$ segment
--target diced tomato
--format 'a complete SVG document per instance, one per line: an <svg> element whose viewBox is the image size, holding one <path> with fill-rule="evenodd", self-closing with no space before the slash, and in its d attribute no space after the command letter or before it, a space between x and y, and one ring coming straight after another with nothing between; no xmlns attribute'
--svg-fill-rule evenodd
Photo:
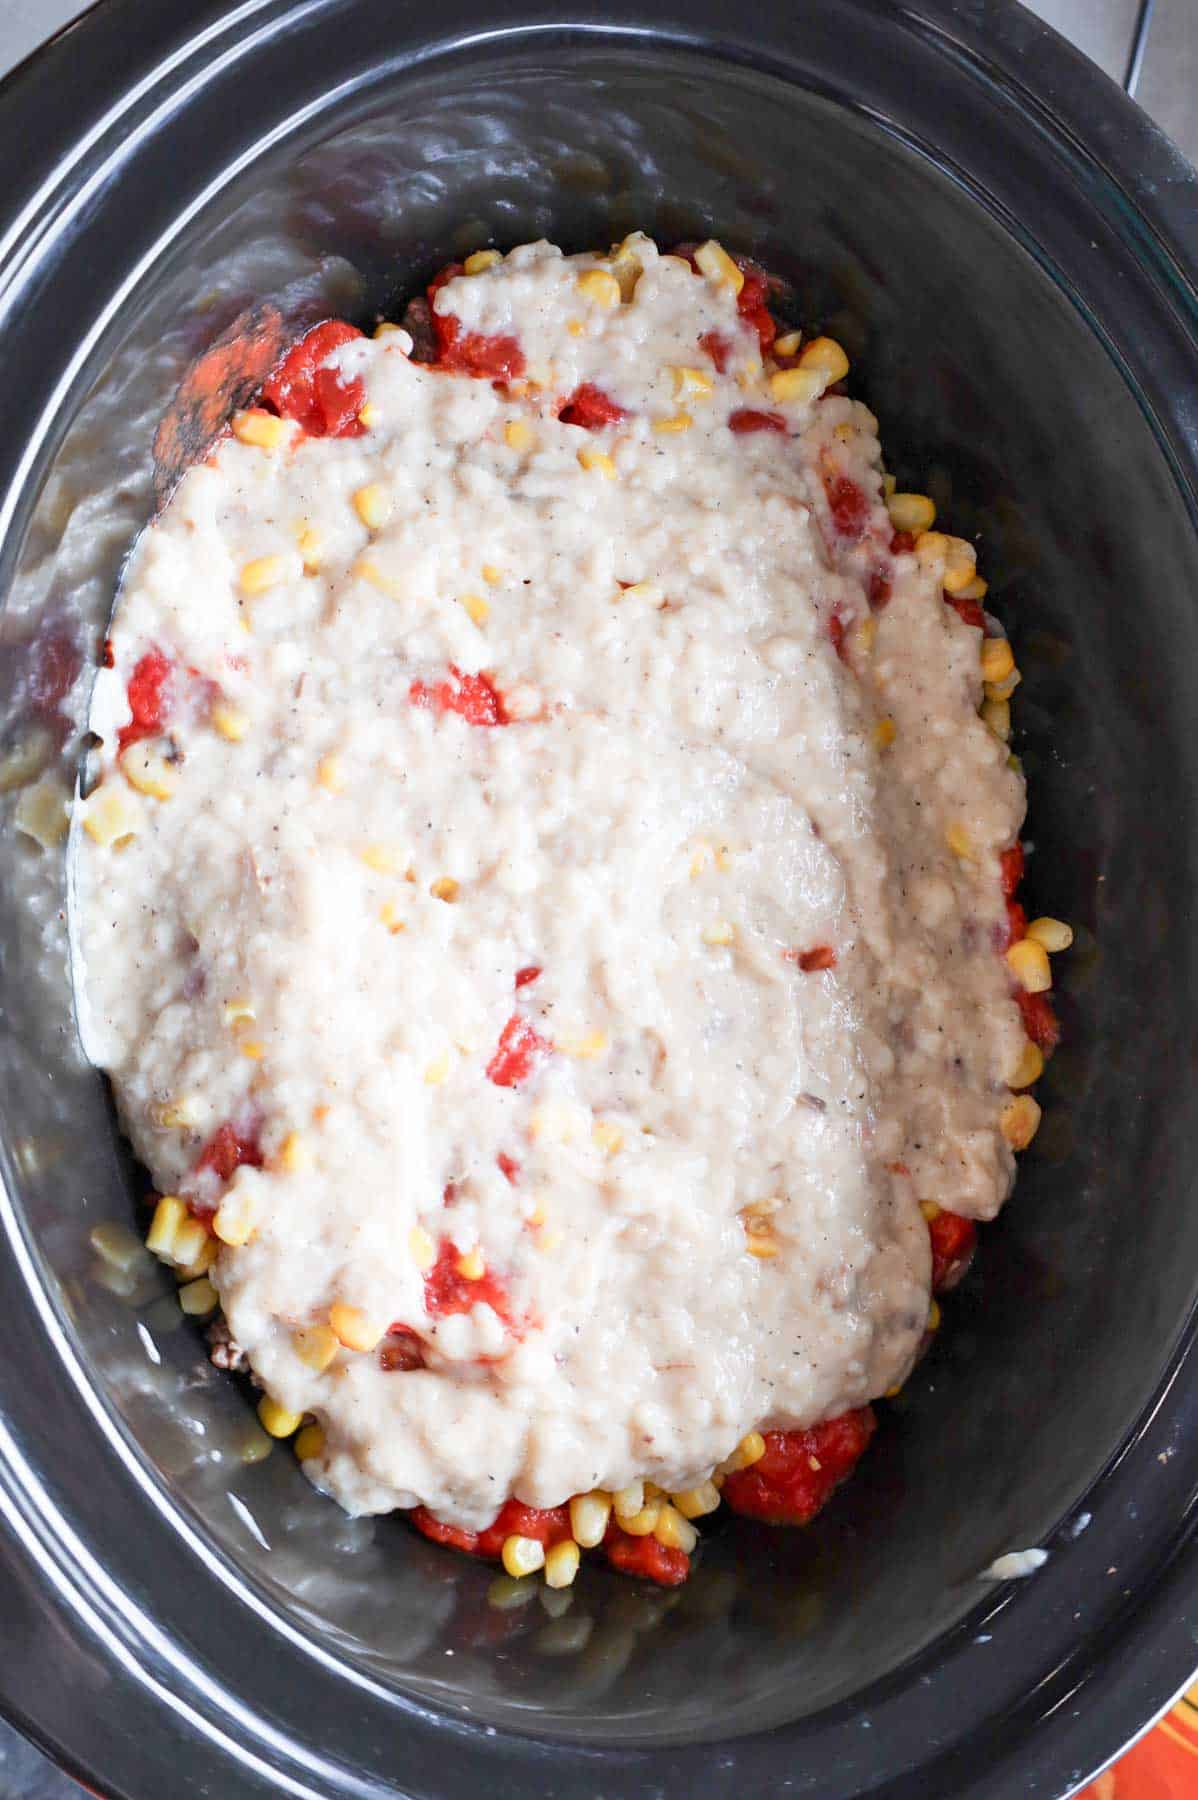
<svg viewBox="0 0 1198 1800"><path fill-rule="evenodd" d="M518 1086L532 1074L540 1058L552 1050L552 1044L536 1032L529 1022L517 1014L513 1014L503 1028L496 1051L486 1068L487 1078L495 1085L508 1088Z"/></svg>
<svg viewBox="0 0 1198 1800"><path fill-rule="evenodd" d="M943 595L944 601L954 609L965 624L985 632L985 617L983 608L978 600L951 594L946 589Z"/></svg>
<svg viewBox="0 0 1198 1800"><path fill-rule="evenodd" d="M135 666L127 685L127 697L132 719L118 732L118 745L121 750L130 744L161 732L170 715L171 698L167 685L174 666L160 650L152 649L144 654Z"/></svg>
<svg viewBox="0 0 1198 1800"><path fill-rule="evenodd" d="M529 965L517 971L515 977L515 989L519 990L537 980L543 971L539 965Z"/></svg>
<svg viewBox="0 0 1198 1800"><path fill-rule="evenodd" d="M690 1571L690 1559L685 1551L663 1545L652 1535L638 1536L625 1532L612 1516L603 1543L603 1550L611 1566L621 1572L646 1579L663 1586L672 1587L685 1583Z"/></svg>
<svg viewBox="0 0 1198 1800"><path fill-rule="evenodd" d="M761 432L773 432L783 434L788 432L787 421L783 416L772 412L749 408L735 410L729 417L728 424L730 431L737 435L742 435Z"/></svg>
<svg viewBox="0 0 1198 1800"><path fill-rule="evenodd" d="M441 1239L436 1262L424 1277L424 1302L430 1316L436 1318L469 1312L477 1304L488 1304L505 1323L512 1324L513 1318L510 1302L504 1284L488 1270L476 1279L470 1279L459 1273L460 1252L449 1239Z"/></svg>
<svg viewBox="0 0 1198 1800"><path fill-rule="evenodd" d="M709 357L719 374L726 372L728 361L732 353L733 345L729 339L717 331L712 330L699 337L699 346Z"/></svg>
<svg viewBox="0 0 1198 1800"><path fill-rule="evenodd" d="M777 334L777 325L767 307L766 300L769 290L769 282L764 273L748 262L738 259L744 278L737 302L738 311L743 321L757 332L762 354L769 353Z"/></svg>
<svg viewBox="0 0 1198 1800"><path fill-rule="evenodd" d="M560 422L593 431L621 421L627 416L626 411L593 383L583 383L569 396L558 415Z"/></svg>
<svg viewBox="0 0 1198 1800"><path fill-rule="evenodd" d="M1014 994L1022 1016L1024 1029L1028 1037L1041 1049L1045 1056L1050 1056L1060 1042L1060 1026L1052 1003L1046 993L1030 993L1019 987Z"/></svg>
<svg viewBox="0 0 1198 1800"><path fill-rule="evenodd" d="M357 328L342 320L328 320L313 328L293 346L262 388L262 400L282 416L296 421L308 435L316 437L354 437L365 431L358 417L365 402L365 387L360 379L347 380L337 370L321 367L338 347L363 336Z"/></svg>
<svg viewBox="0 0 1198 1800"><path fill-rule="evenodd" d="M455 315L438 313L434 297L446 283L462 273L463 265L456 262L448 265L437 274L427 288L430 321L436 344L436 366L445 370L493 380L513 380L523 375L526 365L524 354L517 339L508 335L490 335L462 330L460 321Z"/></svg>
<svg viewBox="0 0 1198 1800"><path fill-rule="evenodd" d="M568 1507L534 1508L513 1499L506 1502L491 1525L478 1532L440 1522L423 1506L410 1510L408 1517L417 1530L433 1541L482 1558L499 1559L505 1539L513 1535L534 1538L548 1548L570 1538Z"/></svg>
<svg viewBox="0 0 1198 1800"><path fill-rule="evenodd" d="M111 638L105 637L103 644L101 661L104 668L111 669L115 666L115 657L113 644Z"/></svg>
<svg viewBox="0 0 1198 1800"><path fill-rule="evenodd" d="M871 573L867 589L869 604L875 610L881 610L888 604L892 593L892 581L890 575L880 567L876 567Z"/></svg>
<svg viewBox="0 0 1198 1800"><path fill-rule="evenodd" d="M423 1347L417 1334L408 1326L396 1323L391 1325L379 1349L379 1364L382 1372L409 1372L424 1367L424 1354Z"/></svg>
<svg viewBox="0 0 1198 1800"><path fill-rule="evenodd" d="M212 1170L222 1182L229 1182L237 1168L244 1165L257 1168L263 1165L263 1156L255 1135L240 1132L229 1120L220 1126L209 1140L196 1163L196 1171Z"/></svg>
<svg viewBox="0 0 1198 1800"><path fill-rule="evenodd" d="M890 547L892 555L904 554L914 552L915 538L912 533L900 530L893 533L891 538Z"/></svg>
<svg viewBox="0 0 1198 1800"><path fill-rule="evenodd" d="M1018 842L1001 853L1000 866L1003 894L1007 899L1014 896L1022 880L1024 872L1025 858L1022 844Z"/></svg>
<svg viewBox="0 0 1198 1800"><path fill-rule="evenodd" d="M845 630L844 623L838 611L834 611L829 620L828 627L829 636L838 657L843 661L847 661L845 646Z"/></svg>
<svg viewBox="0 0 1198 1800"><path fill-rule="evenodd" d="M871 1409L866 1406L806 1430L765 1432L765 1454L749 1468L727 1475L722 1492L722 1499L737 1513L771 1523L801 1525L813 1518L853 1469L869 1443L877 1422Z"/></svg>
<svg viewBox="0 0 1198 1800"><path fill-rule="evenodd" d="M837 953L833 947L826 945L820 945L806 951L788 950L784 952L784 959L795 963L804 972L812 972L830 969L837 965Z"/></svg>
<svg viewBox="0 0 1198 1800"><path fill-rule="evenodd" d="M420 680L413 681L408 692L412 703L423 708L455 713L472 725L489 727L507 725L508 720L502 697L486 673L463 674L457 666L450 664L449 679L431 686Z"/></svg>
<svg viewBox="0 0 1198 1800"><path fill-rule="evenodd" d="M506 1152L499 1152L496 1159L497 1165L509 1183L514 1186L519 1180L521 1165Z"/></svg>
<svg viewBox="0 0 1198 1800"><path fill-rule="evenodd" d="M869 503L864 488L846 476L837 476L827 486L827 496L834 525L839 535L851 541L858 541L865 533L869 516Z"/></svg>
<svg viewBox="0 0 1198 1800"><path fill-rule="evenodd" d="M932 1286L935 1293L944 1293L956 1286L966 1273L976 1248L977 1228L974 1222L943 1209L928 1223L932 1255Z"/></svg>
<svg viewBox="0 0 1198 1800"><path fill-rule="evenodd" d="M1014 943L1019 941L1026 935L1027 921L1025 909L1019 902L1009 899L1005 902L1007 917L1007 936L1005 948Z"/></svg>

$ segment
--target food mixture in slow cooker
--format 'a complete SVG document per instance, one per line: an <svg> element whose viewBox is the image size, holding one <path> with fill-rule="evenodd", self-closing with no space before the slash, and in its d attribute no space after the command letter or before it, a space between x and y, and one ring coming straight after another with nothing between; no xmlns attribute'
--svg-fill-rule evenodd
<svg viewBox="0 0 1198 1800"><path fill-rule="evenodd" d="M700 1516L723 1504L777 1523L810 1519L867 1446L874 1400L902 1385L938 1316L933 1294L959 1276L1040 1117L1029 1089L1055 1039L1047 953L1068 936L1052 919L1026 925L1016 900L1025 784L1006 742L1016 669L965 541L937 532L930 500L892 491L871 413L841 391L849 363L837 342L777 326L767 277L710 242L667 256L639 233L605 255L567 256L544 242L446 268L400 327L324 323L305 336L142 538L123 586L92 707L99 781L76 809L74 923L84 1044L112 1078L125 1126L160 1195L148 1242L180 1271L185 1310L222 1313L214 1356L257 1377L266 1430L295 1439L307 1475L353 1513L407 1509L426 1534L568 1584L584 1548L666 1583L685 1578Z"/></svg>

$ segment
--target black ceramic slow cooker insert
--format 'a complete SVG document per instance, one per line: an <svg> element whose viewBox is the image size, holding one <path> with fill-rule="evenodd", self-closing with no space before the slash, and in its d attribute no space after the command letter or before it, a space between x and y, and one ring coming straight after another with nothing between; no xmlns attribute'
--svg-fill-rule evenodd
<svg viewBox="0 0 1198 1800"><path fill-rule="evenodd" d="M124 1796L635 1795L1064 1796L1187 1681L1198 1658L1194 1300L1198 1251L1194 892L1198 802L1198 244L1196 176L1115 87L1016 5L993 0L804 0L802 5L401 3L397 0L250 0L239 6L106 0L0 86L0 379L6 426L0 441L0 720L7 735L28 724L36 646L60 627L96 654L123 556L153 505L151 439L185 370L249 307L274 306L295 327L331 311L366 323L456 252L548 235L572 251L641 227L665 242L713 234L793 281L804 317L846 343L856 391L876 413L900 486L931 486L950 530L975 537L1024 675L1017 725L1031 792L1029 903L1079 926L1060 999L1066 1040L1047 1072L1045 1126L932 1351L851 1483L808 1531L717 1525L692 1582L673 1599L589 1570L563 1618L487 1605L493 1571L417 1540L398 1519L351 1521L309 1487L285 1451L247 1462L247 1400L152 1293L133 1306L91 1279L89 1230L142 1215L102 1082L79 1058L64 954L62 859L7 834L0 870L0 1477L4 1710L101 1793ZM1034 1545L1050 1555L1026 1581L987 1580L996 1556Z"/></svg>

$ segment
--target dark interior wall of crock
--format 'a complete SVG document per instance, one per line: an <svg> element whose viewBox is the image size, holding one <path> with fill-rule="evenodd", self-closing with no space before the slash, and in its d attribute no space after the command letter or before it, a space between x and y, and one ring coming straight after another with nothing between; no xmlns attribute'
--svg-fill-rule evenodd
<svg viewBox="0 0 1198 1800"><path fill-rule="evenodd" d="M284 1450L248 1467L237 1454L249 1416L246 1400L204 1364L200 1338L149 1297L136 1311L86 1281L85 1231L101 1217L133 1217L135 1176L115 1148L101 1085L74 1060L62 959L37 980L21 890L33 877L18 845L3 877L10 953L0 970L11 1023L3 1106L9 1133L41 1147L11 1174L111 1400L148 1456L241 1568L374 1673L497 1719L631 1739L735 1729L811 1712L881 1677L992 1594L976 1577L998 1552L1040 1540L1080 1496L1147 1398L1193 1296L1198 1220L1189 1204L1195 1102L1161 1074L1192 1066L1195 981L1188 913L1194 878L1196 542L1135 400L1077 310L963 191L879 127L747 71L711 82L700 60L669 52L644 60L552 44L493 66L490 79L453 60L396 79L333 136L277 150L207 208L168 260L147 273L108 346L106 368L58 454L17 590L29 615L78 592L97 638L129 534L150 504L148 439L186 363L249 302L271 294L297 317L318 306L367 321L454 252L546 234L572 249L642 226L665 241L712 231L791 278L796 321L832 331L854 357L853 387L876 411L900 484L930 485L950 529L973 536L1026 677L1015 708L1032 795L1030 903L1078 923L1078 949L1063 962L1066 1043L1049 1071L1047 1118L1007 1215L984 1235L976 1272L945 1308L945 1331L855 1480L820 1523L802 1534L717 1526L693 1585L671 1599L588 1574L573 1601L576 1647L535 1609L497 1615L485 1605L490 1572L416 1542L397 1521L349 1521L308 1489ZM59 547L89 519L98 536L92 563ZM109 498L122 528L101 530Z"/></svg>

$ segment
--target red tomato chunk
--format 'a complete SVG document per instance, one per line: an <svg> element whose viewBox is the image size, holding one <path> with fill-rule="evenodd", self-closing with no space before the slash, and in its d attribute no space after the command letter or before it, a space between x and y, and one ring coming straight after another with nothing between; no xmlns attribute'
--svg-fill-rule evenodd
<svg viewBox="0 0 1198 1800"><path fill-rule="evenodd" d="M1020 987L1016 992L1015 997L1020 1009L1025 1032L1047 1057L1051 1055L1060 1042L1060 1026L1052 1002L1045 993L1030 993Z"/></svg>
<svg viewBox="0 0 1198 1800"><path fill-rule="evenodd" d="M702 335L698 340L699 346L709 357L719 374L725 373L733 348L731 341L719 332L712 330Z"/></svg>
<svg viewBox="0 0 1198 1800"><path fill-rule="evenodd" d="M328 320L310 330L288 353L263 387L262 400L282 416L293 420L311 437L354 437L365 431L358 417L365 402L364 383L359 379L346 380L337 370L321 367L338 347L362 336L360 330L344 321Z"/></svg>
<svg viewBox="0 0 1198 1800"><path fill-rule="evenodd" d="M515 1159L505 1152L499 1152L496 1159L497 1165L509 1183L514 1186L518 1182L522 1166Z"/></svg>
<svg viewBox="0 0 1198 1800"><path fill-rule="evenodd" d="M843 621L838 612L834 612L829 620L828 627L829 636L838 657L843 661L847 661L845 646L845 629Z"/></svg>
<svg viewBox="0 0 1198 1800"><path fill-rule="evenodd" d="M806 951L788 950L784 954L785 959L795 963L804 973L827 970L836 966L837 956L835 949L827 945L820 945Z"/></svg>
<svg viewBox="0 0 1198 1800"><path fill-rule="evenodd" d="M409 697L412 703L423 708L455 713L469 724L488 727L506 725L508 720L502 697L486 673L465 675L451 663L448 680L430 686L421 680L414 681L409 688Z"/></svg>
<svg viewBox="0 0 1198 1800"><path fill-rule="evenodd" d="M945 602L953 608L967 625L985 631L985 616L981 604L978 600L951 594L945 591L943 597Z"/></svg>
<svg viewBox="0 0 1198 1800"><path fill-rule="evenodd" d="M943 1209L928 1223L932 1255L932 1286L935 1293L944 1293L956 1286L968 1270L977 1243L977 1228L974 1222Z"/></svg>
<svg viewBox="0 0 1198 1800"><path fill-rule="evenodd" d="M227 1121L218 1128L201 1153L196 1166L196 1172L211 1169L222 1182L229 1182L237 1168L244 1165L257 1168L263 1165L262 1153L254 1135L240 1133L231 1122Z"/></svg>
<svg viewBox="0 0 1198 1800"><path fill-rule="evenodd" d="M744 280L737 301L738 311L744 322L756 331L763 354L770 351L777 333L777 325L767 308L766 299L770 285L764 274L752 265L740 262Z"/></svg>
<svg viewBox="0 0 1198 1800"><path fill-rule="evenodd" d="M838 476L827 485L827 496L834 525L840 536L857 542L865 533L869 516L869 504L865 491L859 484L844 476Z"/></svg>
<svg viewBox="0 0 1198 1800"><path fill-rule="evenodd" d="M896 531L892 534L890 546L891 554L896 555L910 553L915 549L915 535L906 531Z"/></svg>
<svg viewBox="0 0 1198 1800"><path fill-rule="evenodd" d="M400 1324L393 1324L379 1349L379 1364L383 1372L410 1372L424 1366L424 1356L423 1347L417 1335L410 1327Z"/></svg>
<svg viewBox="0 0 1198 1800"><path fill-rule="evenodd" d="M597 386L590 383L583 383L569 396L558 416L561 422L594 431L621 421L627 416L626 412Z"/></svg>
<svg viewBox="0 0 1198 1800"><path fill-rule="evenodd" d="M517 971L515 977L515 988L518 990L536 981L542 973L541 967L536 965L529 965Z"/></svg>
<svg viewBox="0 0 1198 1800"><path fill-rule="evenodd" d="M608 1525L603 1544L604 1552L610 1565L620 1572L652 1581L661 1586L677 1586L686 1581L690 1570L689 1557L683 1550L660 1544L653 1535L638 1536L625 1532L613 1516Z"/></svg>
<svg viewBox="0 0 1198 1800"><path fill-rule="evenodd" d="M571 1537L568 1508L563 1506L546 1509L531 1507L513 1499L506 1502L492 1524L478 1532L440 1522L423 1505L412 1509L408 1516L416 1529L433 1541L484 1558L499 1559L505 1539L513 1535L534 1538L548 1548Z"/></svg>
<svg viewBox="0 0 1198 1800"><path fill-rule="evenodd" d="M127 685L127 696L132 718L118 733L118 745L121 750L133 743L158 733L163 729L170 715L170 696L167 685L173 666L161 651L154 649L143 654L134 668Z"/></svg>
<svg viewBox="0 0 1198 1800"><path fill-rule="evenodd" d="M820 1511L835 1490L852 1471L868 1444L877 1423L871 1409L866 1406L806 1430L772 1431L764 1433L766 1452L754 1465L727 1476L722 1492L723 1499L736 1513L776 1524L804 1525Z"/></svg>
<svg viewBox="0 0 1198 1800"><path fill-rule="evenodd" d="M424 1302L430 1316L436 1318L469 1312L477 1304L488 1304L506 1324L511 1322L511 1306L503 1283L488 1271L477 1279L469 1279L460 1273L457 1266L461 1254L451 1241L443 1239L439 1245L437 1261L424 1277Z"/></svg>
<svg viewBox="0 0 1198 1800"><path fill-rule="evenodd" d="M427 291L430 319L437 350L436 365L444 370L495 380L513 380L523 375L526 365L524 355L517 339L506 335L490 335L463 331L459 320L453 314L441 314L436 309L435 298L440 289L463 271L463 265L457 261L443 268L429 285Z"/></svg>
<svg viewBox="0 0 1198 1800"><path fill-rule="evenodd" d="M503 1028L496 1051L486 1069L487 1078L495 1085L508 1088L518 1086L532 1074L541 1056L551 1051L552 1044L538 1034L527 1020L514 1013Z"/></svg>
<svg viewBox="0 0 1198 1800"><path fill-rule="evenodd" d="M788 431L787 421L783 416L772 412L747 408L735 410L728 418L729 430L738 436L760 432L772 432L784 434Z"/></svg>
<svg viewBox="0 0 1198 1800"><path fill-rule="evenodd" d="M1004 897L1010 898L1014 896L1023 877L1024 869L1024 853L1022 844L1017 842L1002 853L1000 859L1000 870Z"/></svg>

